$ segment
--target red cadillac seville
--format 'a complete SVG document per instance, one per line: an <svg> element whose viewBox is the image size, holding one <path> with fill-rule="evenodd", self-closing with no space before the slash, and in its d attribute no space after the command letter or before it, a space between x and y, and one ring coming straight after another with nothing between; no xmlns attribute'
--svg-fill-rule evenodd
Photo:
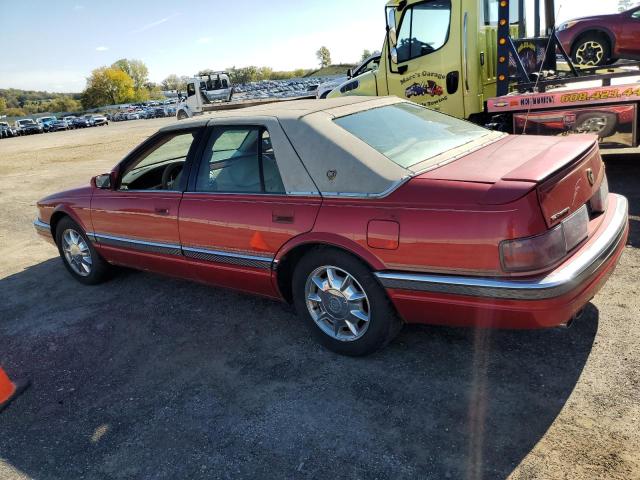
<svg viewBox="0 0 640 480"><path fill-rule="evenodd" d="M37 231L57 245L64 265L74 278L88 285L106 280L114 264L176 276L292 302L321 344L344 355L365 355L388 343L404 322L490 327L523 328L553 327L569 323L598 291L616 266L628 236L627 200L609 192L596 136L577 135L566 137L512 136L485 129L396 98L345 97L323 101L296 101L220 113L202 120L165 127L127 155L110 173L92 178L90 185L46 197L38 203Z"/></svg>

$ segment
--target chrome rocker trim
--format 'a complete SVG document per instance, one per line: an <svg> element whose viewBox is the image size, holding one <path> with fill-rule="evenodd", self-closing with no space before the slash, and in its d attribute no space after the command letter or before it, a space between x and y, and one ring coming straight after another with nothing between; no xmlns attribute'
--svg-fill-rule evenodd
<svg viewBox="0 0 640 480"><path fill-rule="evenodd" d="M590 277L614 254L623 238L628 221L628 203L625 197L616 195L616 207L610 226L590 247L567 266L554 271L547 276L531 280L506 280L486 278L393 272L376 272L375 274L385 288L430 292L502 299L527 300L540 300L558 297L574 289Z"/></svg>
<svg viewBox="0 0 640 480"><path fill-rule="evenodd" d="M212 250L190 247L182 247L183 252L186 257L195 259L220 263L227 263L242 266L266 269L271 269L273 261L273 257L259 256L242 254L231 252Z"/></svg>
<svg viewBox="0 0 640 480"><path fill-rule="evenodd" d="M226 251L210 250L192 247L186 247L176 244L145 241L134 239L103 234L92 233L87 235L91 241L95 241L99 244L116 247L127 248L153 253L178 256L199 260L265 269L271 269L274 262L273 257L249 255Z"/></svg>
<svg viewBox="0 0 640 480"><path fill-rule="evenodd" d="M171 255L180 255L182 254L180 245L165 243L151 242L102 234L93 233L92 236L96 240L98 244L103 244L109 246L129 248L142 251L156 253Z"/></svg>

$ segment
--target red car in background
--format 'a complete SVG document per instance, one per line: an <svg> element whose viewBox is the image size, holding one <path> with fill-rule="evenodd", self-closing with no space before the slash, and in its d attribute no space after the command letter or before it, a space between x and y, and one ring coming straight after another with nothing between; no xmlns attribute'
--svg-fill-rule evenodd
<svg viewBox="0 0 640 480"><path fill-rule="evenodd" d="M565 22L558 27L557 34L561 44L576 65L593 66L610 64L620 59L627 59L640 60L640 6L617 14L602 15L580 18Z"/></svg>
<svg viewBox="0 0 640 480"><path fill-rule="evenodd" d="M125 157L110 173L94 177L87 186L51 195L38 202L37 232L56 244L67 271L82 284L95 284L106 280L113 264L162 273L291 302L320 343L337 352L350 355L367 355L390 341L404 322L483 327L536 328L567 325L597 293L615 267L629 236L627 199L609 192L596 136L578 135L566 137L512 136L489 130L394 97L342 97L323 101L294 101L224 112L193 122L182 122L165 127Z"/></svg>

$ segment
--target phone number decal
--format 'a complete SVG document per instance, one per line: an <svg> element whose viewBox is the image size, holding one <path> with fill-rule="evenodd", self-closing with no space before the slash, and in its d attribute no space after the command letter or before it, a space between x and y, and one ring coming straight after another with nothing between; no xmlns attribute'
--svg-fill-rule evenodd
<svg viewBox="0 0 640 480"><path fill-rule="evenodd" d="M570 93L562 95L560 99L562 104L563 103L586 102L598 100L605 100L629 97L636 96L640 96L640 88L628 88L624 90L620 89L615 89Z"/></svg>

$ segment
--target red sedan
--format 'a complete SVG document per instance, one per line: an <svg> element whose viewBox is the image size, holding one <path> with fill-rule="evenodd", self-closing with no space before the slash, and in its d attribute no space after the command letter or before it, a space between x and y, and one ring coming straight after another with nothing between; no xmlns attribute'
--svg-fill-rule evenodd
<svg viewBox="0 0 640 480"><path fill-rule="evenodd" d="M115 264L152 271L292 302L320 342L341 354L366 355L389 342L404 322L485 327L532 328L561 326L571 321L598 291L617 264L628 235L627 200L609 192L596 136L544 137L512 136L494 132L396 98L345 97L323 101L297 101L231 111L189 123L178 123L162 129L125 157L110 173L92 178L90 185L50 196L38 202L37 231L56 243L66 269L80 282L92 285L107 279Z"/></svg>
<svg viewBox="0 0 640 480"><path fill-rule="evenodd" d="M640 7L636 7L620 13L580 18L563 23L558 28L558 37L566 52L570 54L575 64L587 66L596 66L612 63L619 59L627 59L640 60Z"/></svg>

